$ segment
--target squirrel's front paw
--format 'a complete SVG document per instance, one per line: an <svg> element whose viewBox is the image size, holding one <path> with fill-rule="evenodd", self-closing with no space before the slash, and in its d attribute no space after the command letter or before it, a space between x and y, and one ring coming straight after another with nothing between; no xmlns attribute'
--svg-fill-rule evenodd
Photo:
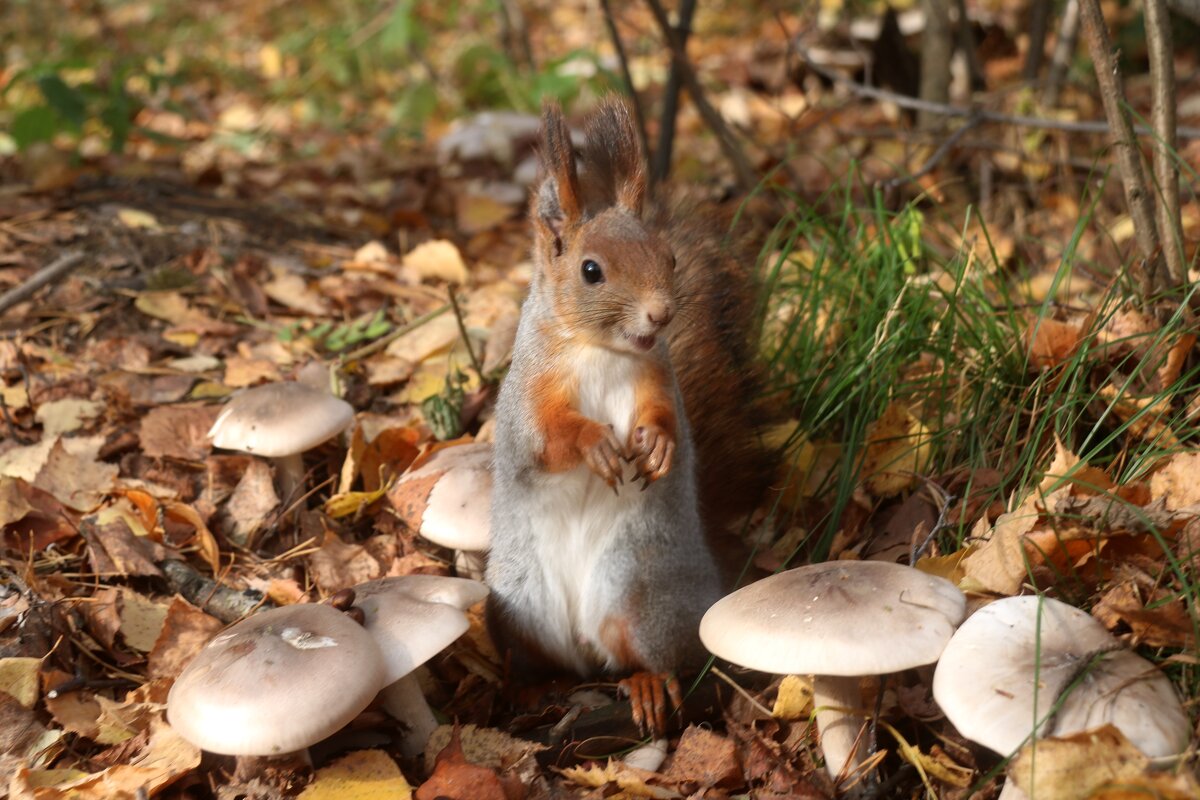
<svg viewBox="0 0 1200 800"><path fill-rule="evenodd" d="M584 460L591 471L602 479L615 491L618 483L623 483L622 474L622 455L620 443L611 425L595 424L587 429L581 437L580 450Z"/></svg>
<svg viewBox="0 0 1200 800"><path fill-rule="evenodd" d="M637 470L643 481L643 490L651 483L665 476L670 470L676 445L674 435L658 425L643 425L635 428L631 434L631 450Z"/></svg>

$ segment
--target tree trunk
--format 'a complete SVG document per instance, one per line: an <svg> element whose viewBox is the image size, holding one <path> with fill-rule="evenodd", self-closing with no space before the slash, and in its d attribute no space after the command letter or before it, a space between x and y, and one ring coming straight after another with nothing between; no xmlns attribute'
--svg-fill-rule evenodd
<svg viewBox="0 0 1200 800"><path fill-rule="evenodd" d="M920 98L925 101L942 104L949 103L950 65L953 50L953 31L950 21L950 0L921 0L927 22L922 36L921 55ZM943 116L920 110L918 114L918 126L923 129L931 129L943 123Z"/></svg>

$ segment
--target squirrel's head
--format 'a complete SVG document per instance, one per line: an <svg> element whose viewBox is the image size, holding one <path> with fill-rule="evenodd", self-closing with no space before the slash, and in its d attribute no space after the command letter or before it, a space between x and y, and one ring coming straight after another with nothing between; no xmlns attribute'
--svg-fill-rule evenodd
<svg viewBox="0 0 1200 800"><path fill-rule="evenodd" d="M643 163L629 112L622 101L610 98L589 118L582 155L583 175L579 174L568 128L557 103L544 105L541 153L542 175L533 198L534 244L538 286L553 306L555 321L568 336L582 335L599 345L635 353L649 351L676 311L674 283L675 256L665 238L642 222L642 209L646 186Z"/></svg>

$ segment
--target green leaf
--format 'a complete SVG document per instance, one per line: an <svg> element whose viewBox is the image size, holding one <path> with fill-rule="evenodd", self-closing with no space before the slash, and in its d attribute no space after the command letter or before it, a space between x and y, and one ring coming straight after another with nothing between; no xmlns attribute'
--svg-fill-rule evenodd
<svg viewBox="0 0 1200 800"><path fill-rule="evenodd" d="M59 131L60 118L50 106L35 106L23 110L15 116L10 127L10 134L20 148L24 149L37 142L48 141Z"/></svg>
<svg viewBox="0 0 1200 800"><path fill-rule="evenodd" d="M81 127L86 120L87 115L85 102L81 94L75 89L69 86L56 74L47 74L38 78L37 83L48 104L73 126L77 128Z"/></svg>

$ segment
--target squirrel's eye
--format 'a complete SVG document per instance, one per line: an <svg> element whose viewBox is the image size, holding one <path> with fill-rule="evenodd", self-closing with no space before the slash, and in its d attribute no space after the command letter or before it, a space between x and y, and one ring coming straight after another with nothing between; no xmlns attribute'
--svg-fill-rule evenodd
<svg viewBox="0 0 1200 800"><path fill-rule="evenodd" d="M584 260L582 267L582 274L585 281L590 284L596 284L604 281L604 276L601 267L593 260Z"/></svg>

